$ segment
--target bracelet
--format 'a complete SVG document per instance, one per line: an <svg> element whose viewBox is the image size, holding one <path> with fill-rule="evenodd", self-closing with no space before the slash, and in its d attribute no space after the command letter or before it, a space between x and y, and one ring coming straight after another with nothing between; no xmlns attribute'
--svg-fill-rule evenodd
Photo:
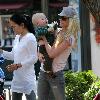
<svg viewBox="0 0 100 100"><path fill-rule="evenodd" d="M19 67L20 66L17 66L17 70Z"/></svg>
<svg viewBox="0 0 100 100"><path fill-rule="evenodd" d="M19 67L16 63L16 71Z"/></svg>
<svg viewBox="0 0 100 100"><path fill-rule="evenodd" d="M17 69L21 67L23 66L19 66L19 64L16 64Z"/></svg>

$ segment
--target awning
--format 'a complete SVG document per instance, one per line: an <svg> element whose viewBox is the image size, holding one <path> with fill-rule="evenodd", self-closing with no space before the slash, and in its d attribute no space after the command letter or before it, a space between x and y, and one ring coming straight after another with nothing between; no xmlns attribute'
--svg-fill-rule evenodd
<svg viewBox="0 0 100 100"><path fill-rule="evenodd" d="M0 10L13 10L20 9L24 8L29 7L33 4L33 0L0 0Z"/></svg>
<svg viewBox="0 0 100 100"><path fill-rule="evenodd" d="M31 5L31 3L14 3L12 4L0 4L0 10L8 10L15 9L19 9L27 7Z"/></svg>
<svg viewBox="0 0 100 100"><path fill-rule="evenodd" d="M49 6L52 7L56 8L61 7L68 6L68 4L66 3L50 3Z"/></svg>
<svg viewBox="0 0 100 100"><path fill-rule="evenodd" d="M3 3L5 4L10 3L8 4L13 3L23 3L21 2L25 3L23 2L29 2L34 0L0 0L0 4Z"/></svg>

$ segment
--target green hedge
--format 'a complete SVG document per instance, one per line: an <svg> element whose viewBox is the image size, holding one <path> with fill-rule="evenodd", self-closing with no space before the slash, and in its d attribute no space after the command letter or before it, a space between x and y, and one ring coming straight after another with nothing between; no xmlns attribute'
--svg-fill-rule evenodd
<svg viewBox="0 0 100 100"><path fill-rule="evenodd" d="M100 79L95 75L93 73L90 69L89 71L79 72L75 72L69 71L65 72L65 92L67 100L93 100L93 99L96 94L97 93L98 93L100 86Z"/></svg>
<svg viewBox="0 0 100 100"><path fill-rule="evenodd" d="M89 88L89 89L84 95L84 100L93 100L93 99L95 96L100 90L100 79L96 80L98 81L92 83L91 88Z"/></svg>

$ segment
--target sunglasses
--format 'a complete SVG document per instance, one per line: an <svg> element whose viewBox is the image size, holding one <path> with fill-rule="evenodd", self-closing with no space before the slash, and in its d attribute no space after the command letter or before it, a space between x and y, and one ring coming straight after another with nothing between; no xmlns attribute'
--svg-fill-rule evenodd
<svg viewBox="0 0 100 100"><path fill-rule="evenodd" d="M58 18L64 21L68 20L70 18L63 16L61 16Z"/></svg>

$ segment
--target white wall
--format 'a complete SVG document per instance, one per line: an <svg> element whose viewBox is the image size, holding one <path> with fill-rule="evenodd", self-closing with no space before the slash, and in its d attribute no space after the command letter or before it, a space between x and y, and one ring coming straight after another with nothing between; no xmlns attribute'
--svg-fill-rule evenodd
<svg viewBox="0 0 100 100"><path fill-rule="evenodd" d="M97 44L95 40L95 31L93 31L94 24L91 19L90 23L91 27L91 34L90 32L91 40L91 59L92 65L92 69L96 75L100 77L100 44Z"/></svg>

